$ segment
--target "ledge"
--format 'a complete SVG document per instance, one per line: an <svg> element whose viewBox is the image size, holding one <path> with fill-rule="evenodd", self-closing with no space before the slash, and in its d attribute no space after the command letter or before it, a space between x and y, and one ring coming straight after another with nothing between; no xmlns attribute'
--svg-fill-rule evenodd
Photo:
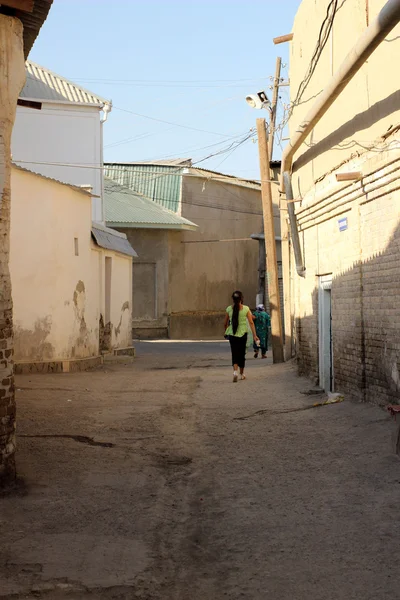
<svg viewBox="0 0 400 600"><path fill-rule="evenodd" d="M14 365L14 373L18 375L22 374L47 373L64 373L84 371L95 368L103 364L103 356L97 356L93 357L90 357L78 359L59 360L49 361L16 361Z"/></svg>

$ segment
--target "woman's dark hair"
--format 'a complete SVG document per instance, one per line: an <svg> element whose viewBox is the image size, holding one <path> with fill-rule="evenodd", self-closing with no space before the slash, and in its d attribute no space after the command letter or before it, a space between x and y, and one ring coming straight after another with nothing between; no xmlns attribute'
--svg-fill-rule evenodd
<svg viewBox="0 0 400 600"><path fill-rule="evenodd" d="M232 295L233 304L232 325L232 329L234 334L236 334L238 328L239 322L239 315L240 305L243 301L244 298L242 292L237 290Z"/></svg>

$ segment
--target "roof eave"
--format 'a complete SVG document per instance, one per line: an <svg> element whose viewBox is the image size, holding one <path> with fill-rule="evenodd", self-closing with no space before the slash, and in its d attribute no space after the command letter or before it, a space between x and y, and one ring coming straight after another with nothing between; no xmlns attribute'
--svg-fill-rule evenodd
<svg viewBox="0 0 400 600"><path fill-rule="evenodd" d="M35 0L34 7L32 12L28 12L21 10L10 8L0 4L0 13L18 18L23 23L23 37L24 53L25 59L28 57L29 53L50 10L53 0Z"/></svg>
<svg viewBox="0 0 400 600"><path fill-rule="evenodd" d="M198 231L198 225L174 224L147 223L127 222L116 222L106 221L108 227L114 228L133 229L154 229L171 230L175 230Z"/></svg>
<svg viewBox="0 0 400 600"><path fill-rule="evenodd" d="M43 104L57 104L79 106L93 108L98 108L100 111L104 107L105 103L93 103L79 102L66 100L44 99L39 97L19 96L19 99L29 101L35 102L39 102Z"/></svg>
<svg viewBox="0 0 400 600"><path fill-rule="evenodd" d="M20 165L16 162L11 161L12 168L51 182L60 185L67 187L90 198L100 198L100 196L94 194L83 187L72 184L50 177L29 169Z"/></svg>
<svg viewBox="0 0 400 600"><path fill-rule="evenodd" d="M261 190L261 183L256 181L246 180L233 176L219 174L211 171L191 168L181 174L183 177L207 179L214 181L256 190ZM215 174L215 176L209 175L213 173Z"/></svg>

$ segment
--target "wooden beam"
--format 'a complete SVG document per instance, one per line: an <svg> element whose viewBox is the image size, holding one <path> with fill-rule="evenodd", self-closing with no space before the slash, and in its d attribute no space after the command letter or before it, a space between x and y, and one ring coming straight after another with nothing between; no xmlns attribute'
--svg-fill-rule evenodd
<svg viewBox="0 0 400 600"><path fill-rule="evenodd" d="M362 179L362 173L360 172L344 172L336 174L336 179L338 182L347 181L351 181L358 180Z"/></svg>
<svg viewBox="0 0 400 600"><path fill-rule="evenodd" d="M285 35L274 38L273 39L274 44L278 44L293 40L294 34L292 33Z"/></svg>
<svg viewBox="0 0 400 600"><path fill-rule="evenodd" d="M34 0L0 0L0 6L5 6L9 7L14 8L23 12L25 12L32 13L34 9Z"/></svg>

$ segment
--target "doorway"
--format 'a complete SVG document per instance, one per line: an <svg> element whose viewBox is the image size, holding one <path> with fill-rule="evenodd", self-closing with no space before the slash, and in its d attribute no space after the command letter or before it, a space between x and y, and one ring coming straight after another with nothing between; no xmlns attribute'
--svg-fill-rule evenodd
<svg viewBox="0 0 400 600"><path fill-rule="evenodd" d="M111 334L111 314L112 306L111 308L112 286L112 257L105 257L104 270L104 319L102 314L100 315L99 328L99 347L101 353L110 352L112 343Z"/></svg>
<svg viewBox="0 0 400 600"><path fill-rule="evenodd" d="M105 325L111 322L111 300L112 278L112 257L106 257L105 260Z"/></svg>
<svg viewBox="0 0 400 600"><path fill-rule="evenodd" d="M155 263L133 262L133 320L153 320L157 318L157 290L156 279L157 271Z"/></svg>
<svg viewBox="0 0 400 600"><path fill-rule="evenodd" d="M333 358L332 327L332 303L331 299L332 279L332 275L326 275L319 278L318 302L319 324L319 384L326 392L333 391L334 387Z"/></svg>

